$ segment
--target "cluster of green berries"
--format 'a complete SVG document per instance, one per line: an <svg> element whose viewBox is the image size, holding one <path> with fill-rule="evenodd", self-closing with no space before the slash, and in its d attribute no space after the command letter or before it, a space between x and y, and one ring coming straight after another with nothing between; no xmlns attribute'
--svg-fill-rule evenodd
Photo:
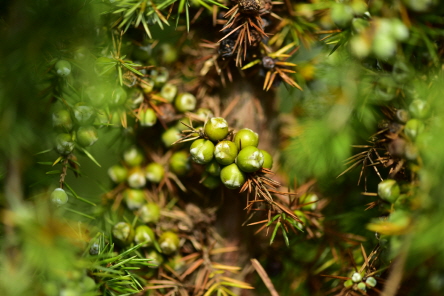
<svg viewBox="0 0 444 296"><path fill-rule="evenodd" d="M362 273L354 272L351 277L351 278L344 282L344 286L347 288L351 287L355 290L359 290L365 293L367 289L371 289L375 287L377 284L377 282L375 278L370 276L369 277L365 277Z"/></svg>
<svg viewBox="0 0 444 296"><path fill-rule="evenodd" d="M256 172L262 168L271 169L273 161L271 156L268 152L258 149L259 138L258 134L249 129L243 129L239 131L234 135L233 140L229 140L229 129L227 121L223 118L219 117L213 117L208 120L203 128L203 137L196 140L191 144L190 151L191 159L198 164L206 165L206 169L207 175L204 181L210 187L214 187L218 185L219 179L227 188L232 189L240 188L246 181L246 174Z"/></svg>
<svg viewBox="0 0 444 296"><path fill-rule="evenodd" d="M302 206L296 210L293 211L296 216L302 221L302 223L298 222L298 226L299 228L303 228L303 226L307 224L307 216L305 212L312 212L316 210L317 206L317 202L320 198L314 193L305 193L299 198L299 202Z"/></svg>

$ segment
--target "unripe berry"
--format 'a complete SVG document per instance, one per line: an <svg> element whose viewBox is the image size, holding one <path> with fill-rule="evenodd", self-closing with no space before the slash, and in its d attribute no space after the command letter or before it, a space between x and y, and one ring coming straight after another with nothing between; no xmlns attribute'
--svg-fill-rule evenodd
<svg viewBox="0 0 444 296"><path fill-rule="evenodd" d="M160 236L159 241L159 245L161 249L163 254L169 255L177 251L179 246L179 238L176 233L170 231L166 231Z"/></svg>
<svg viewBox="0 0 444 296"><path fill-rule="evenodd" d="M195 96L189 93L182 93L177 96L175 100L174 105L177 110L177 111L182 112L192 111L194 110L196 106L196 101L197 103Z"/></svg>
<svg viewBox="0 0 444 296"><path fill-rule="evenodd" d="M65 77L69 75L71 72L71 65L68 61L64 60L59 60L55 65L55 69L57 74L61 77Z"/></svg>
<svg viewBox="0 0 444 296"><path fill-rule="evenodd" d="M95 113L94 109L90 106L89 106L82 102L76 104L73 108L73 114L76 121L79 125L89 125L93 124L95 117Z"/></svg>
<svg viewBox="0 0 444 296"><path fill-rule="evenodd" d="M220 177L216 176L208 175L206 175L204 181L203 179L202 185L210 189L212 189L216 188L220 185L221 181L220 182Z"/></svg>
<svg viewBox="0 0 444 296"><path fill-rule="evenodd" d="M125 244L129 244L133 239L134 235L134 231L129 223L124 222L120 222L115 225L114 226L112 231L113 235L120 243Z"/></svg>
<svg viewBox="0 0 444 296"><path fill-rule="evenodd" d="M204 127L204 131L206 136L211 140L214 141L218 141L222 140L227 136L228 132L228 125L227 121L223 118L219 117L213 117L207 121Z"/></svg>
<svg viewBox="0 0 444 296"><path fill-rule="evenodd" d="M139 210L139 217L143 223L157 223L160 217L160 210L159 206L155 203L150 202L143 205Z"/></svg>
<svg viewBox="0 0 444 296"><path fill-rule="evenodd" d="M393 203L396 201L400 194L400 188L396 181L392 179L386 179L378 184L378 195L379 195L381 199L385 200L391 203Z"/></svg>
<svg viewBox="0 0 444 296"><path fill-rule="evenodd" d="M204 164L208 163L213 159L214 153L214 145L211 141L203 139L198 139L193 142L190 148L190 152L192 160L199 164Z"/></svg>
<svg viewBox="0 0 444 296"><path fill-rule="evenodd" d="M114 165L108 169L108 174L111 179L114 183L120 183L126 180L128 173L128 172L126 168L120 165Z"/></svg>
<svg viewBox="0 0 444 296"><path fill-rule="evenodd" d="M148 94L152 92L154 88L154 81L150 79L146 78L144 78L140 84L140 85L142 89L143 93Z"/></svg>
<svg viewBox="0 0 444 296"><path fill-rule="evenodd" d="M215 146L214 155L216 161L222 165L228 165L234 162L238 154L238 150L236 146L233 142L229 141L221 141Z"/></svg>
<svg viewBox="0 0 444 296"><path fill-rule="evenodd" d="M205 169L207 173L213 176L220 176L220 173L221 169L220 165L217 161L213 159L212 161L207 164Z"/></svg>
<svg viewBox="0 0 444 296"><path fill-rule="evenodd" d="M245 182L246 180L245 174L241 171L235 163L234 163L225 167L221 170L220 177L222 182L227 188L232 189L240 188Z"/></svg>
<svg viewBox="0 0 444 296"><path fill-rule="evenodd" d="M177 94L177 86L174 85L170 83L166 83L162 88L160 92L161 97L168 101L170 103L172 103L174 100Z"/></svg>
<svg viewBox="0 0 444 296"><path fill-rule="evenodd" d="M71 153L74 150L75 144L72 139L72 136L69 134L63 133L56 136L56 150L59 154L63 155L67 155Z"/></svg>
<svg viewBox="0 0 444 296"><path fill-rule="evenodd" d="M123 198L128 208L128 209L133 210L139 209L145 202L145 195L143 191L138 189L134 189L128 188L123 192Z"/></svg>
<svg viewBox="0 0 444 296"><path fill-rule="evenodd" d="M85 91L86 96L91 104L92 105L96 107L100 107L102 108L107 106L110 100L111 96L110 92L109 91L109 85L105 84L100 84L98 85L92 85L86 88Z"/></svg>
<svg viewBox="0 0 444 296"><path fill-rule="evenodd" d="M165 171L164 167L160 164L155 162L148 164L145 169L145 173L147 180L153 183L161 183L159 182L163 179Z"/></svg>
<svg viewBox="0 0 444 296"><path fill-rule="evenodd" d="M271 169L273 165L273 159L272 157L267 151L263 150L259 150L262 154L264 157L264 162L262 166L262 167L267 169Z"/></svg>
<svg viewBox="0 0 444 296"><path fill-rule="evenodd" d="M344 287L346 287L347 288L352 286L353 284L353 282L350 278L348 281L347 279L344 283Z"/></svg>
<svg viewBox="0 0 444 296"><path fill-rule="evenodd" d="M146 258L149 259L150 259L149 264L153 264L155 266L147 266L150 268L158 268L163 262L164 261L163 256L156 251L154 250L153 250L146 254Z"/></svg>
<svg viewBox="0 0 444 296"><path fill-rule="evenodd" d="M362 277L360 273L356 272L351 276L351 280L356 283L360 282L362 279Z"/></svg>
<svg viewBox="0 0 444 296"><path fill-rule="evenodd" d="M175 127L171 127L162 133L161 137L162 141L165 146L165 147L169 147L175 142L181 138L180 133L180 131Z"/></svg>
<svg viewBox="0 0 444 296"><path fill-rule="evenodd" d="M68 196L66 192L61 188L57 188L52 192L50 197L52 202L57 206L61 206L67 203L68 199Z"/></svg>
<svg viewBox="0 0 444 296"><path fill-rule="evenodd" d="M214 117L213 112L211 110L204 108L200 108L196 111L196 115L197 115L205 119L208 119Z"/></svg>
<svg viewBox="0 0 444 296"><path fill-rule="evenodd" d="M357 288L362 291L366 291L366 286L364 282L360 282L359 284L358 282Z"/></svg>
<svg viewBox="0 0 444 296"><path fill-rule="evenodd" d="M367 285L367 286L371 287L375 287L377 285L377 281L376 280L374 277L368 277L365 282Z"/></svg>
<svg viewBox="0 0 444 296"><path fill-rule="evenodd" d="M155 236L153 230L147 226L145 225L141 225L136 228L135 233L134 241L138 244L143 243L142 247L147 247L152 246L155 240Z"/></svg>
<svg viewBox="0 0 444 296"><path fill-rule="evenodd" d="M125 90L121 87L116 87L112 92L111 97L112 95L111 105L115 106L119 106L124 105L127 99L127 94Z"/></svg>
<svg viewBox="0 0 444 296"><path fill-rule="evenodd" d="M178 176L182 176L186 174L190 169L190 166L188 154L186 151L178 151L173 153L169 161L169 165L170 171L177 175Z"/></svg>
<svg viewBox="0 0 444 296"><path fill-rule="evenodd" d="M76 139L79 144L83 147L85 147L92 146L98 139L98 133L96 128L92 126L80 126L76 133Z"/></svg>
<svg viewBox="0 0 444 296"><path fill-rule="evenodd" d="M148 108L144 110L141 110L138 114L141 126L148 127L150 127L154 125L157 121L157 116L155 112L152 108Z"/></svg>
<svg viewBox="0 0 444 296"><path fill-rule="evenodd" d="M418 135L422 133L424 129L424 124L421 120L417 119L410 119L406 124L404 128L404 132L406 136L410 138L411 140L415 140L416 139Z"/></svg>
<svg viewBox="0 0 444 296"><path fill-rule="evenodd" d="M179 254L169 258L168 262L166 264L172 269L176 271L180 271L181 270L185 267L185 263L182 258L184 258Z"/></svg>
<svg viewBox="0 0 444 296"><path fill-rule="evenodd" d="M168 70L164 67L160 67L151 71L151 79L153 80L156 87L160 87L164 85L168 80L169 74Z"/></svg>
<svg viewBox="0 0 444 296"><path fill-rule="evenodd" d="M144 160L144 156L141 151L137 148L135 147L131 147L124 152L123 157L126 164L130 166L136 166L141 165Z"/></svg>
<svg viewBox="0 0 444 296"><path fill-rule="evenodd" d="M70 113L68 110L62 109L53 113L52 117L53 127L57 130L63 132L69 132L72 130L73 124Z"/></svg>
<svg viewBox="0 0 444 296"><path fill-rule="evenodd" d="M234 142L238 148L239 150L250 146L258 147L259 138L258 134L251 130L252 129L248 129L244 128L246 129L242 129L237 133L235 134L234 138Z"/></svg>
<svg viewBox="0 0 444 296"><path fill-rule="evenodd" d="M140 188L145 186L146 184L146 180L144 171L139 167L135 167L131 169L128 174L127 181L128 185L132 188Z"/></svg>
<svg viewBox="0 0 444 296"><path fill-rule="evenodd" d="M245 172L254 172L260 169L262 166L264 162L264 157L262 153L256 147L252 146L248 146L248 147L242 149L239 153L237 157L236 162L240 170L244 171Z"/></svg>
<svg viewBox="0 0 444 296"><path fill-rule="evenodd" d="M300 197L299 202L301 204L307 204L307 205L302 206L302 210L310 211L314 211L316 209L317 205L316 201L319 199L317 195L313 193L305 193ZM309 204L306 203L311 203Z"/></svg>
<svg viewBox="0 0 444 296"><path fill-rule="evenodd" d="M94 126L95 126L100 129L101 128L108 125L109 123L109 118L106 111L104 110L98 110L96 114L96 117L94 121Z"/></svg>

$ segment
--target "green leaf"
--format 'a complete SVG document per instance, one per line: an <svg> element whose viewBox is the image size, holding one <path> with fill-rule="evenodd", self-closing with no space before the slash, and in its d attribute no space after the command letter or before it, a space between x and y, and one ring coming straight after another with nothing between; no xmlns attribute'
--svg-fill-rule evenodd
<svg viewBox="0 0 444 296"><path fill-rule="evenodd" d="M279 228L281 224L280 222L277 222L273 231L270 242L270 246L272 244L274 240L277 233L277 231Z"/></svg>
<svg viewBox="0 0 444 296"><path fill-rule="evenodd" d="M60 170L52 170L54 171L50 171L46 172L47 175L58 174L62 173L61 172Z"/></svg>
<svg viewBox="0 0 444 296"><path fill-rule="evenodd" d="M87 157L91 159L97 166L101 167L101 166L95 159L85 148L78 146L79 149L87 155Z"/></svg>
<svg viewBox="0 0 444 296"><path fill-rule="evenodd" d="M77 214L90 219L95 220L95 218L94 217L78 211L68 208L65 208L66 210Z"/></svg>
<svg viewBox="0 0 444 296"><path fill-rule="evenodd" d="M77 193L65 182L64 184L75 197L80 200L86 203L91 205L96 206L96 204L92 202L77 195Z"/></svg>
<svg viewBox="0 0 444 296"><path fill-rule="evenodd" d="M39 152L33 155L38 155L46 153L53 151L52 147L51 149L44 150Z"/></svg>

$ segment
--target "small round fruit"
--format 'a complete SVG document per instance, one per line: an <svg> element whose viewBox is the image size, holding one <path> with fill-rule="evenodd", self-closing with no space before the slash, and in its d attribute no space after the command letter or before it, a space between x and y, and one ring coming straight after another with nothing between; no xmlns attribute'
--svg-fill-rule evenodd
<svg viewBox="0 0 444 296"><path fill-rule="evenodd" d="M63 155L67 155L71 153L74 150L75 144L72 139L72 136L69 134L63 133L56 136L56 150L59 154Z"/></svg>
<svg viewBox="0 0 444 296"><path fill-rule="evenodd" d="M233 163L223 168L220 173L220 177L222 182L227 188L232 189L240 188L245 182L246 180L245 174L241 171L235 163Z"/></svg>
<svg viewBox="0 0 444 296"><path fill-rule="evenodd" d="M64 132L68 132L72 130L73 126L73 124L70 113L68 110L62 109L53 113L52 117L53 127L58 130Z"/></svg>
<svg viewBox="0 0 444 296"><path fill-rule="evenodd" d="M117 87L113 89L112 96L111 105L116 106L120 106L124 104L126 102L127 98L127 94L125 90L121 87Z"/></svg>
<svg viewBox="0 0 444 296"><path fill-rule="evenodd" d="M91 245L91 246L89 250L89 254L92 255L98 255L100 251L100 247L99 243L95 242Z"/></svg>
<svg viewBox="0 0 444 296"><path fill-rule="evenodd" d="M170 103L172 103L174 100L177 94L178 89L177 86L174 85L170 83L166 83L161 89L160 94L160 96L166 100Z"/></svg>
<svg viewBox="0 0 444 296"><path fill-rule="evenodd" d="M151 77L156 87L160 87L162 86L168 81L169 73L166 67L160 67L151 71Z"/></svg>
<svg viewBox="0 0 444 296"><path fill-rule="evenodd" d="M376 286L377 284L377 282L375 278L373 277L368 277L365 282L367 286L372 287L372 288Z"/></svg>
<svg viewBox="0 0 444 296"><path fill-rule="evenodd" d="M174 105L177 110L177 111L182 112L192 111L195 109L197 101L194 95L193 95L189 93L182 93L177 96L175 100Z"/></svg>
<svg viewBox="0 0 444 296"><path fill-rule="evenodd" d="M94 109L90 106L86 105L86 103L81 102L76 104L73 108L73 114L76 121L79 125L89 125L93 124L95 117L95 113Z"/></svg>
<svg viewBox="0 0 444 296"><path fill-rule="evenodd" d="M169 165L170 171L177 175L178 176L184 176L190 169L189 157L187 152L185 151L178 151L173 153L169 161Z"/></svg>
<svg viewBox="0 0 444 296"><path fill-rule="evenodd" d="M139 210L139 217L143 223L157 223L160 217L160 210L159 206L155 203L150 202L143 205Z"/></svg>
<svg viewBox="0 0 444 296"><path fill-rule="evenodd" d="M162 141L165 146L166 147L170 147L170 146L181 138L180 131L175 127L171 127L162 133L161 137Z"/></svg>
<svg viewBox="0 0 444 296"><path fill-rule="evenodd" d="M126 164L130 166L136 166L141 165L144 160L144 156L141 151L137 148L135 147L131 147L124 152L123 157Z"/></svg>
<svg viewBox="0 0 444 296"><path fill-rule="evenodd" d="M134 231L129 223L125 222L120 222L115 225L114 226L112 230L113 235L119 242L123 244L127 244L129 243L133 240L134 232Z"/></svg>
<svg viewBox="0 0 444 296"><path fill-rule="evenodd" d="M430 105L425 101L419 99L415 99L409 106L409 110L413 118L424 119L429 113L430 109Z"/></svg>
<svg viewBox="0 0 444 296"><path fill-rule="evenodd" d="M238 154L238 150L234 142L230 141L221 141L215 146L214 153L215 160L222 165L228 165L234 162Z"/></svg>
<svg viewBox="0 0 444 296"><path fill-rule="evenodd" d="M98 133L96 128L92 126L81 126L77 131L76 135L76 139L79 144L83 147L88 147L93 145L98 139Z"/></svg>
<svg viewBox="0 0 444 296"><path fill-rule="evenodd" d="M303 226L307 224L307 219L305 215L302 211L298 210L294 210L294 214L302 221L300 222L296 222L298 227L302 229L305 227Z"/></svg>
<svg viewBox="0 0 444 296"><path fill-rule="evenodd" d="M154 233L152 229L145 225L141 225L136 228L135 233L134 241L138 244L139 244L143 243L142 247L148 247L153 245L155 238L155 237Z"/></svg>
<svg viewBox="0 0 444 296"><path fill-rule="evenodd" d="M316 201L320 200L319 199L317 195L313 193L306 193L300 197L299 202L301 204L308 204L301 207L303 208L300 209L307 211L313 211L316 209L317 205Z"/></svg>
<svg viewBox="0 0 444 296"><path fill-rule="evenodd" d="M245 172L254 172L260 169L262 166L264 162L264 157L262 153L256 147L252 146L248 146L248 147L243 148L239 153L237 157L236 162L240 170L244 171Z"/></svg>
<svg viewBox="0 0 444 296"><path fill-rule="evenodd" d="M404 128L404 132L406 136L412 140L414 140L416 139L418 135L422 133L424 129L424 124L421 120L417 119L410 119L406 124Z"/></svg>
<svg viewBox="0 0 444 296"><path fill-rule="evenodd" d="M192 160L199 164L204 164L208 163L213 159L214 153L214 145L211 141L203 139L198 139L193 142L190 148L190 152Z"/></svg>
<svg viewBox="0 0 444 296"><path fill-rule="evenodd" d="M155 162L151 162L153 163L148 164L145 169L145 173L147 180L153 183L161 183L159 182L163 179L165 171L164 167L160 164Z"/></svg>
<svg viewBox="0 0 444 296"><path fill-rule="evenodd" d="M354 284L352 280L350 278L348 281L347 279L344 283L344 287L348 288L349 287L350 287Z"/></svg>
<svg viewBox="0 0 444 296"><path fill-rule="evenodd" d="M259 150L262 154L264 157L264 162L262 166L262 167L267 169L271 169L273 165L273 159L272 157L267 151L263 150Z"/></svg>
<svg viewBox="0 0 444 296"><path fill-rule="evenodd" d="M219 117L213 117L207 121L204 127L204 130L205 134L210 140L215 141L219 141L224 139L228 134L228 125L227 121L223 118Z"/></svg>
<svg viewBox="0 0 444 296"><path fill-rule="evenodd" d="M152 108L148 108L144 110L141 110L138 114L141 126L146 127L150 127L157 123L157 116L155 112Z"/></svg>
<svg viewBox="0 0 444 296"><path fill-rule="evenodd" d="M206 175L202 183L202 185L206 187L206 188L213 189L217 188L220 184L221 183L220 178L220 177L208 175Z"/></svg>
<svg viewBox="0 0 444 296"><path fill-rule="evenodd" d="M396 201L400 194L400 188L396 181L392 179L386 179L378 184L378 194L380 198L391 203L393 203Z"/></svg>
<svg viewBox="0 0 444 296"><path fill-rule="evenodd" d="M180 254L176 254L175 256L169 258L168 262L166 264L172 269L176 271L179 271L185 267L185 261L184 263L183 258Z"/></svg>
<svg viewBox="0 0 444 296"><path fill-rule="evenodd" d="M220 165L217 161L213 159L212 161L207 164L205 169L207 173L213 176L220 176L220 173L221 169Z"/></svg>
<svg viewBox="0 0 444 296"><path fill-rule="evenodd" d="M356 283L360 282L362 279L362 277L360 273L356 272L351 276L351 280Z"/></svg>
<svg viewBox="0 0 444 296"><path fill-rule="evenodd" d="M61 206L67 203L68 199L68 196L66 192L61 188L56 188L51 194L50 198L53 203L58 206Z"/></svg>
<svg viewBox="0 0 444 296"><path fill-rule="evenodd" d="M152 264L152 266L147 266L150 268L158 268L163 262L164 261L163 256L156 251L155 250L151 250L146 256L147 259L150 259L149 264Z"/></svg>
<svg viewBox="0 0 444 296"><path fill-rule="evenodd" d="M150 79L146 78L145 78L141 81L140 85L142 89L143 93L148 94L152 92L154 88L154 81Z"/></svg>
<svg viewBox="0 0 444 296"><path fill-rule="evenodd" d="M125 181L127 177L128 173L127 169L124 167L120 165L112 165L108 170L108 174L111 179L114 183L120 183Z"/></svg>
<svg viewBox="0 0 444 296"><path fill-rule="evenodd" d="M127 181L128 185L132 188L140 188L145 186L146 185L146 181L145 172L139 167L133 167L129 172L127 177Z"/></svg>
<svg viewBox="0 0 444 296"><path fill-rule="evenodd" d="M246 129L242 129L237 133L235 134L234 138L234 142L238 148L240 150L249 146L253 146L256 147L258 146L259 138L258 134L253 131L250 129L244 128Z"/></svg>
<svg viewBox="0 0 444 296"><path fill-rule="evenodd" d="M71 64L68 61L64 60L59 60L55 65L56 72L60 77L64 77L68 76L71 72L72 66L71 68Z"/></svg>
<svg viewBox="0 0 444 296"><path fill-rule="evenodd" d="M160 236L159 240L159 244L160 248L164 254L169 255L177 251L179 246L179 238L176 233L170 231L166 231Z"/></svg>
<svg viewBox="0 0 444 296"><path fill-rule="evenodd" d="M91 104L96 107L104 107L108 105L110 96L112 95L109 93L109 85L105 84L101 84L97 85L92 85L86 88L85 91L86 96Z"/></svg>
<svg viewBox="0 0 444 296"><path fill-rule="evenodd" d="M214 117L214 116L213 112L209 109L205 108L200 108L196 111L196 115L197 115L204 119L208 119Z"/></svg>
<svg viewBox="0 0 444 296"><path fill-rule="evenodd" d="M366 291L366 284L363 282L361 282L357 284L357 288L362 291Z"/></svg>
<svg viewBox="0 0 444 296"><path fill-rule="evenodd" d="M109 118L106 111L104 110L98 110L96 114L96 117L94 121L94 126L95 126L100 129L101 128L108 125L109 123Z"/></svg>
<svg viewBox="0 0 444 296"><path fill-rule="evenodd" d="M123 198L128 208L128 209L133 210L139 209L145 202L145 195L143 191L138 189L134 189L128 188L123 192Z"/></svg>

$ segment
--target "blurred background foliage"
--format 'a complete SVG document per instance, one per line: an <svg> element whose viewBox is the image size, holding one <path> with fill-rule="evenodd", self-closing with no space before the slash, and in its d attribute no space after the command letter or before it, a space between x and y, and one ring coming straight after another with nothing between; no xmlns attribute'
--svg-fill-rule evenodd
<svg viewBox="0 0 444 296"><path fill-rule="evenodd" d="M1 244L0 289L3 295L439 295L444 291L444 222L443 183L440 179L444 174L443 102L444 4L431 0L410 0L290 1L276 2L264 1L94 0L36 1L3 1L0 10L0 167ZM256 226L240 226L249 217L244 211L246 195L221 188L219 179L210 184L211 177L201 184L203 168L194 164L183 176L171 166L172 155L188 145L169 147L177 138L177 121L190 117L202 126L197 110L178 111L182 106L167 100L168 94L162 87L167 80L182 93L192 93L200 106L219 116L224 116L236 131L245 127L258 130L263 145L273 155L275 178L296 195L278 199L286 209L300 218L304 232L285 231L284 222L264 217L270 228L267 235ZM140 204L133 209L124 192L133 182L118 179L108 169L117 163L135 174L141 163L157 162L167 169L160 184L143 179L141 203L154 203L160 216L155 222L143 217ZM94 146L81 144L79 120L73 122L77 131L67 134L74 137L58 149L60 129L54 128L54 114L65 109L71 115L82 106L91 107L97 115L92 135ZM231 54L243 34L223 26L228 9L238 9L229 21L255 30L258 45L237 45L247 47L245 56ZM136 225L150 225L158 242L150 247L132 239ZM180 237L173 253L161 249L164 234L171 231ZM144 127L142 111L155 110L157 123L151 128ZM122 155L135 144L142 153L141 161ZM52 194L58 186L66 191L68 200L63 206ZM267 73L281 67L290 78L275 73L266 93ZM60 60L69 62L69 72L58 74ZM131 232L115 231L117 222L126 223ZM249 258L257 258L266 271L263 275ZM245 12L256 5L262 6L260 12ZM273 68L267 68L264 58L273 59ZM244 109L242 102L260 109ZM115 103L122 88L122 103ZM164 133L172 129L172 142ZM259 22L261 28L243 24ZM273 56L279 49L290 49ZM250 67L239 68L239 61ZM259 217L247 221L260 222Z"/></svg>

